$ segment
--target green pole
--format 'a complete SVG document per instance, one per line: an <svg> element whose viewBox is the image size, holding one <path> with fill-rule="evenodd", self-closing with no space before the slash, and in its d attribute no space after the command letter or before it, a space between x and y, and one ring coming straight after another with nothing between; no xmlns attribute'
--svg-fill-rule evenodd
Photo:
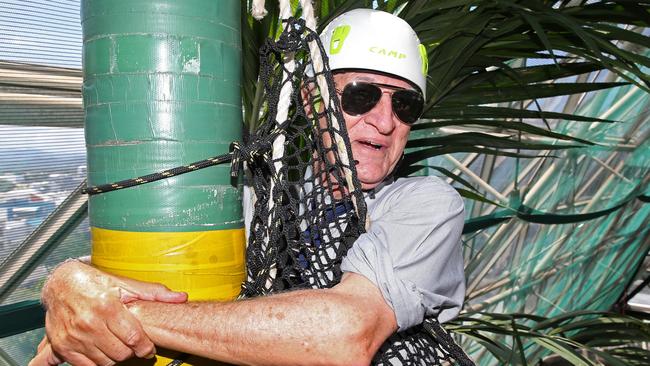
<svg viewBox="0 0 650 366"><path fill-rule="evenodd" d="M230 142L241 139L242 114L240 91L241 50L240 33L240 2L233 0L82 0L82 9L84 81L83 86L89 185L97 185L149 174L229 152ZM244 234L241 204L241 187L231 186L229 165L210 168L135 187L93 196L89 202L93 264L105 270L144 280L162 282L173 289L188 291L191 300L230 299L237 295L244 276Z"/></svg>

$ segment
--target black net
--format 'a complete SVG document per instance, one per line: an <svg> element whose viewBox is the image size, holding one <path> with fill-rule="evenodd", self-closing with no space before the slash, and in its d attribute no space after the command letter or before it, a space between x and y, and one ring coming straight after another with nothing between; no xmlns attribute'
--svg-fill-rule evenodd
<svg viewBox="0 0 650 366"><path fill-rule="evenodd" d="M247 253L248 281L243 285L244 296L257 296L280 290L300 288L326 288L337 284L341 278L340 263L350 245L364 230L365 206L361 189L353 168L348 158L351 153L340 108L335 102L336 93L331 75L324 79L325 85L320 85L331 91L329 101L322 100L317 79L321 74L315 74L308 57L308 42L318 37L306 30L302 22L290 21L286 30L275 43L269 40L260 50L261 58L260 78L264 83L267 114L264 122L247 143L247 147L264 140L267 150L253 154L247 162L255 203L250 227ZM280 95L287 92L292 96L288 111L284 113L277 107ZM291 63L281 62L292 55L296 61Z"/></svg>
<svg viewBox="0 0 650 366"><path fill-rule="evenodd" d="M284 31L277 41L268 40L260 51L261 64L260 78L264 85L266 114L261 125L236 154L246 161L249 182L254 202L250 221L247 254L248 279L243 286L242 297L251 297L264 295L279 291L303 288L327 288L336 285L341 278L340 264L348 249L365 230L366 210L363 194L356 176L351 150L332 76L325 59L323 68L316 66L310 56L309 45L313 40L326 60L326 55L316 33L306 28L302 20L291 19L286 22ZM474 365L435 319L427 319L423 324L392 336L381 348L372 363L379 365L440 365L447 364ZM280 95L289 92L291 101L286 112L278 106Z"/></svg>

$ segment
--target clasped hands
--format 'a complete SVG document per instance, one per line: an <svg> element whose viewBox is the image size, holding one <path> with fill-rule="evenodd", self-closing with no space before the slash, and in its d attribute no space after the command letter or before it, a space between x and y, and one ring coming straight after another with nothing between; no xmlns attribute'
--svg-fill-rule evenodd
<svg viewBox="0 0 650 366"><path fill-rule="evenodd" d="M142 282L107 274L79 261L69 261L58 267L49 278L43 289L43 303L46 309L46 335L39 345L37 354L28 366L52 366L67 362L75 366L111 365L132 357L151 358L155 356L155 347L133 312L129 310L131 305L138 301L154 301L170 303L183 303L187 301L187 293L172 291L160 284Z"/></svg>

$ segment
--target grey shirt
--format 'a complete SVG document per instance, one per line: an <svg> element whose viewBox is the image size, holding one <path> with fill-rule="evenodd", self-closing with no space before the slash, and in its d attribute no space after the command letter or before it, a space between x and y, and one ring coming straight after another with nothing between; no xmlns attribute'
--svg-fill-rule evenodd
<svg viewBox="0 0 650 366"><path fill-rule="evenodd" d="M465 283L460 237L464 222L464 207L462 199L452 187L436 177L401 178L379 190L373 198L365 196L370 224L368 230L357 239L343 260L341 268L344 272L353 272L365 276L379 288L384 298L394 311L400 331L421 323L426 315L437 316L439 322L445 322L455 317L459 312L464 299ZM246 225L252 221L251 189L244 186L244 212Z"/></svg>
<svg viewBox="0 0 650 366"><path fill-rule="evenodd" d="M348 252L341 265L342 271L358 273L372 281L380 290L385 300L394 310L400 331L421 323L426 315L437 316L440 322L448 321L459 313L465 295L465 282L460 237L464 222L464 209L463 200L453 188L437 177L413 177L400 179L378 191L373 199L366 197L370 225L366 233L361 235Z"/></svg>

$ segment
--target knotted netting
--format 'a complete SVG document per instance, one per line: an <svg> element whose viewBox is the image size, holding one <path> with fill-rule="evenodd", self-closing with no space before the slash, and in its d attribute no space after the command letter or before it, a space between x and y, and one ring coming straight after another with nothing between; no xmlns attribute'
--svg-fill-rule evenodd
<svg viewBox="0 0 650 366"><path fill-rule="evenodd" d="M283 32L276 41L268 40L260 50L260 79L264 85L266 113L262 124L250 137L240 152L246 163L252 199L248 216L247 279L242 287L242 297L255 297L280 291L304 288L330 288L341 281L341 261L356 239L365 232L367 222L364 195L356 175L352 153L332 74L327 65L327 57L317 34L306 25L303 19L287 18ZM430 318L419 326L395 334L384 343L372 362L377 365L474 365L435 318Z"/></svg>
<svg viewBox="0 0 650 366"><path fill-rule="evenodd" d="M248 279L243 287L245 296L257 296L281 290L303 287L323 288L332 286L340 280L340 263L352 242L364 231L365 205L362 192L350 159L351 151L330 71L314 73L312 63L298 60L309 53L308 43L319 38L305 27L304 20L289 19L286 24L286 29L276 42L268 41L260 50L261 60L260 77L264 85L268 111L265 121L245 145L250 148L264 145L268 150L264 153L253 154L246 160L255 203L252 218L249 225L249 238L247 250ZM290 96L290 104L286 106L278 105L279 101L287 92ZM332 92L326 101L321 86ZM320 85L317 78L329 74Z"/></svg>

